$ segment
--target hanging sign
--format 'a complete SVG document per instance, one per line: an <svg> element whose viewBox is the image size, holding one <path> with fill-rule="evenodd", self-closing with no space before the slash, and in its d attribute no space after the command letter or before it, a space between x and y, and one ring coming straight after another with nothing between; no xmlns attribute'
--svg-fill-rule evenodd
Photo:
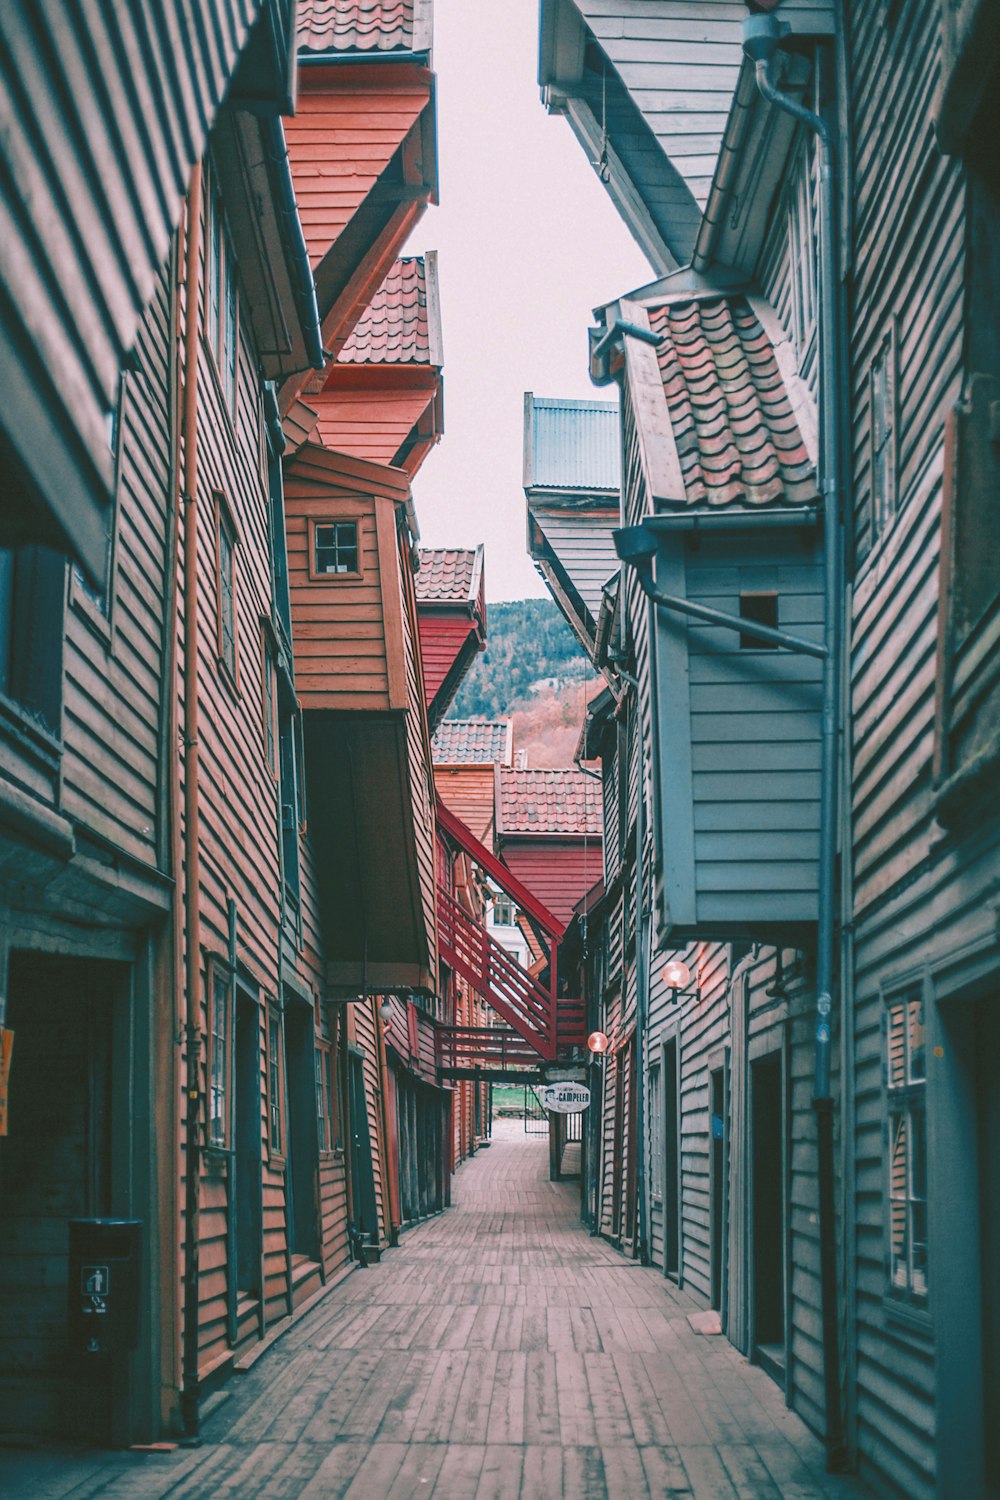
<svg viewBox="0 0 1000 1500"><path fill-rule="evenodd" d="M561 1114L574 1114L583 1112L590 1104L590 1090L581 1084L567 1082L548 1085L537 1090L541 1105L548 1111Z"/></svg>
<svg viewBox="0 0 1000 1500"><path fill-rule="evenodd" d="M13 1029L0 1028L0 1137L8 1135L8 1100L11 1059L14 1037Z"/></svg>

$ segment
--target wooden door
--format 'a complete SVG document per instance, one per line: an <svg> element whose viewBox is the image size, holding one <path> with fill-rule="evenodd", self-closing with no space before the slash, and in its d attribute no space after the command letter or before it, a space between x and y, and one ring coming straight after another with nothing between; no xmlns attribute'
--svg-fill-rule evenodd
<svg viewBox="0 0 1000 1500"><path fill-rule="evenodd" d="M725 1257L726 1141L725 1070L721 1066L710 1073L710 1293L711 1307L721 1310L725 1275Z"/></svg>
<svg viewBox="0 0 1000 1500"><path fill-rule="evenodd" d="M111 1356L80 1354L69 1347L67 1334L68 1220L111 1214L112 1092L112 979L107 965L17 953L11 955L7 1026L14 1032L9 1101L9 1135L0 1142L0 1417L4 1429L107 1443L110 1439Z"/></svg>
<svg viewBox="0 0 1000 1500"><path fill-rule="evenodd" d="M637 1200L638 1178L637 1146L638 1138L638 1101L636 1055L636 1042L634 1034L626 1048L626 1089L627 1093L625 1159L625 1213L624 1238L633 1248L633 1253L638 1253L637 1236Z"/></svg>
<svg viewBox="0 0 1000 1500"><path fill-rule="evenodd" d="M977 1110L979 1171L981 1311L983 1348L984 1479L986 1500L1000 1500L1000 1300L998 1269L1000 1262L1000 1046L1000 1000L992 998L978 1004L976 1052L978 1069Z"/></svg>
<svg viewBox="0 0 1000 1500"><path fill-rule="evenodd" d="M318 1184L319 1150L316 1106L314 1017L311 1006L304 1003L288 1003L285 1014L286 1060L288 1084L287 1115L288 1180L291 1199L290 1220L290 1241L292 1252L316 1263L320 1257L318 1210Z"/></svg>
<svg viewBox="0 0 1000 1500"><path fill-rule="evenodd" d="M379 1233L374 1176L364 1074L364 1061L360 1053L352 1051L349 1062L352 1165L352 1187L354 1220L358 1229L374 1243L378 1243Z"/></svg>
<svg viewBox="0 0 1000 1500"><path fill-rule="evenodd" d="M236 1241L234 1260L238 1292L258 1299L261 1295L262 1219L262 1091L260 1007L241 992L237 992L234 1073L235 1092L233 1177L234 1181Z"/></svg>
<svg viewBox="0 0 1000 1500"><path fill-rule="evenodd" d="M755 1358L783 1383L785 1359L784 1219L785 1211L785 1117L782 1054L778 1049L751 1064L751 1270L752 1342Z"/></svg>
<svg viewBox="0 0 1000 1500"><path fill-rule="evenodd" d="M664 1274L676 1279L679 1275L680 1259L680 1154L678 1063L678 1044L675 1038L663 1044L662 1077L663 1081L664 1217Z"/></svg>
<svg viewBox="0 0 1000 1500"><path fill-rule="evenodd" d="M625 1058L623 1050L614 1055L615 1080L612 1156L612 1202L611 1206L612 1238L620 1242L622 1226L622 1164L624 1137L625 1109Z"/></svg>

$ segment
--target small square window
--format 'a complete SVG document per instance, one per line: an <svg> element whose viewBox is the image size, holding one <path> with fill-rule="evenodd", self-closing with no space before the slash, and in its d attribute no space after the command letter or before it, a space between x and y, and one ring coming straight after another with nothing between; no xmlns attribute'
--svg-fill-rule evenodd
<svg viewBox="0 0 1000 1500"><path fill-rule="evenodd" d="M359 551L357 523L352 521L318 522L314 528L314 572L319 576L359 574Z"/></svg>
<svg viewBox="0 0 1000 1500"><path fill-rule="evenodd" d="M750 592L739 594L739 611L740 617L756 624L762 625L777 630L779 622L777 594L772 592ZM741 633L739 639L740 649L753 650L776 649L776 644L759 638L753 635Z"/></svg>

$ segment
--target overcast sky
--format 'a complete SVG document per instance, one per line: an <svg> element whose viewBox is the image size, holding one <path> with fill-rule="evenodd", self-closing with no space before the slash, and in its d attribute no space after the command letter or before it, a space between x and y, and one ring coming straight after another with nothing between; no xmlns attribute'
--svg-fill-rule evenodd
<svg viewBox="0 0 1000 1500"><path fill-rule="evenodd" d="M545 114L537 81L538 0L434 0L435 67L438 77L440 207L429 207L406 249L409 254L438 249L443 329L445 437L426 460L413 486L424 545L469 546L485 541L487 595L492 601L522 598L546 592L525 552L525 504L521 485L523 393L604 400L614 393L596 390L587 377L586 336L592 308L652 278L649 266L617 214L565 119Z"/></svg>

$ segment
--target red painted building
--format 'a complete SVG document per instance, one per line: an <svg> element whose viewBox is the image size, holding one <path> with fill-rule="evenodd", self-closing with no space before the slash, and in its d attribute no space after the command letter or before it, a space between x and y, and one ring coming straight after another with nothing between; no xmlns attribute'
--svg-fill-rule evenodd
<svg viewBox="0 0 1000 1500"><path fill-rule="evenodd" d="M603 874L602 814L600 781L579 769L519 769L498 765L495 770L496 846L508 868L536 895L561 922L568 925L578 902Z"/></svg>

